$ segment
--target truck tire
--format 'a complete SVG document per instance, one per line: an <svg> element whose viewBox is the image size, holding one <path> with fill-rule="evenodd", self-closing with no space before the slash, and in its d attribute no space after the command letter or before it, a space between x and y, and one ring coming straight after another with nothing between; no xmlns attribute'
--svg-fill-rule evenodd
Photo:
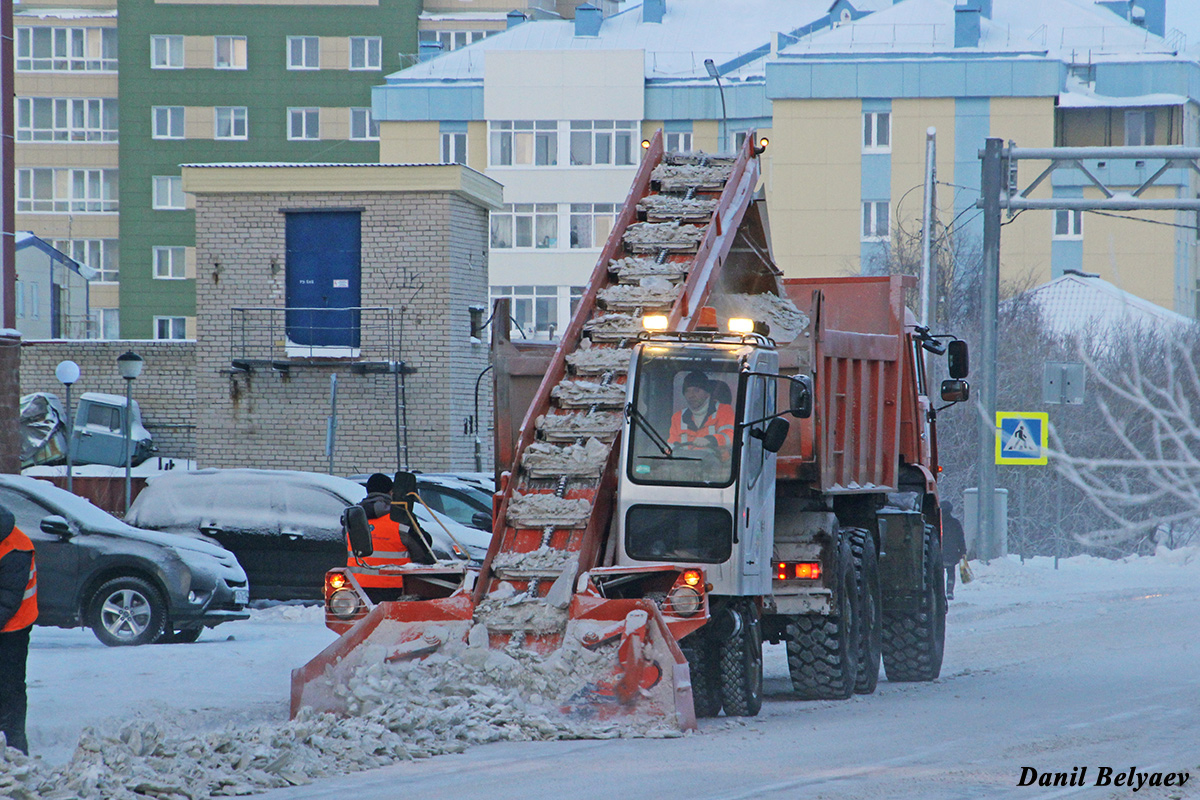
<svg viewBox="0 0 1200 800"><path fill-rule="evenodd" d="M889 612L884 615L883 638L883 662L887 680L894 682L917 682L932 681L939 676L944 652L946 604L940 542L937 531L931 526L926 526L923 545L924 572L919 611L913 612Z"/></svg>
<svg viewBox="0 0 1200 800"><path fill-rule="evenodd" d="M877 554L873 538L868 531L855 530L850 533L851 548L854 557L856 584L859 600L858 627L858 669L854 691L858 694L872 694L876 690L881 664L882 615L881 589Z"/></svg>
<svg viewBox="0 0 1200 800"><path fill-rule="evenodd" d="M731 611L737 613L741 620L740 629L732 636L720 644L720 657L719 668L721 701L727 716L756 716L762 706L763 663L761 619L757 605L751 600L743 599L731 604Z"/></svg>
<svg viewBox="0 0 1200 800"><path fill-rule="evenodd" d="M839 536L836 564L832 584L834 609L830 615L808 614L791 617L786 627L788 664L794 692L802 699L821 700L845 700L853 695L857 681L859 658L858 650L859 638L856 622L858 599L855 564L849 537Z"/></svg>
<svg viewBox="0 0 1200 800"><path fill-rule="evenodd" d="M718 645L699 631L685 638L680 644L683 653L688 661L695 714L699 718L715 717L720 713L722 705L720 662L720 654Z"/></svg>

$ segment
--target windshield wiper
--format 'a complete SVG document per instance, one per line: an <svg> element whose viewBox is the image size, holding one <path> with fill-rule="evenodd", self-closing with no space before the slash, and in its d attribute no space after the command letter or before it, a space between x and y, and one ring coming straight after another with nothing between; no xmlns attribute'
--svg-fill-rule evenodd
<svg viewBox="0 0 1200 800"><path fill-rule="evenodd" d="M660 450L663 455L669 458L674 457L671 446L641 413L634 407L632 403L626 405L625 412L633 421L637 427L643 431L654 445Z"/></svg>

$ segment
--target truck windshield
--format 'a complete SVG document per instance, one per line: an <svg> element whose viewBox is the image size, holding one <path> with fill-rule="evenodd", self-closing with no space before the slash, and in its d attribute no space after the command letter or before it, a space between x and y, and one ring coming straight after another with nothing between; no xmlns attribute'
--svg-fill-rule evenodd
<svg viewBox="0 0 1200 800"><path fill-rule="evenodd" d="M736 397L738 361L734 353L711 348L681 347L666 348L646 345L640 354L631 422L629 469L630 479L637 483L725 486L733 479Z"/></svg>

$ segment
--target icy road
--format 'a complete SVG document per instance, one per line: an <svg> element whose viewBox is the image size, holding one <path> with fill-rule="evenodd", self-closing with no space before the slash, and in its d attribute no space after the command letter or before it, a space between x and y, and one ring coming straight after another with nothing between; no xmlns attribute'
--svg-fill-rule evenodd
<svg viewBox="0 0 1200 800"><path fill-rule="evenodd" d="M1118 563L1086 558L1065 560L1057 572L1046 558L1021 564L1014 558L976 567L977 581L960 588L949 614L945 665L940 680L927 684L880 684L876 695L840 702L791 701L782 646L767 648L767 702L758 718L702 720L700 733L677 739L499 743L258 795L271 800L325 800L334 795L364 800L403 797L485 798L492 800L674 797L732 800L736 798L1191 798L1200 795L1200 552L1196 548ZM256 612L252 620L208 630L197 644L108 650L87 632L36 629L30 659L30 745L48 763L67 761L82 727L112 717L157 716L196 730L245 726L286 717L288 673L331 640L314 608L277 607ZM1043 787L1036 781L1060 773L1078 785ZM1189 776L1182 788L1150 785L1182 774ZM1116 785L1117 775L1124 782L1132 767L1134 786Z"/></svg>

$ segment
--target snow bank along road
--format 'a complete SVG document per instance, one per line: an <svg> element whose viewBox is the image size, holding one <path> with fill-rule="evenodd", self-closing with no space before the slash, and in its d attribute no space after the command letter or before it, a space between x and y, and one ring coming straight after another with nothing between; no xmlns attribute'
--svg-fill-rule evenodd
<svg viewBox="0 0 1200 800"><path fill-rule="evenodd" d="M266 793L269 800L309 800L347 792L359 800L407 795L502 800L553 792L556 798L663 797L684 793L693 798L1018 798L1071 797L1200 798L1200 548L1117 563L1083 557L1064 561L1057 572L1046 558L1021 564L1014 558L976 567L977 581L960 587L949 616L945 665L940 680L929 684L892 684L881 680L877 694L840 703L791 701L783 647L767 648L767 702L758 718L702 720L700 733L676 739L498 743ZM277 607L256 612L252 620L208 630L197 644L105 649L86 631L35 630L30 659L30 749L52 764L69 760L82 727L138 714L195 731L235 730L285 718L289 673L332 639L315 608ZM1076 786L1017 786L1025 769L1085 778ZM1141 786L1095 785L1103 769L1148 776ZM1184 786L1150 786L1153 774L1188 773Z"/></svg>

